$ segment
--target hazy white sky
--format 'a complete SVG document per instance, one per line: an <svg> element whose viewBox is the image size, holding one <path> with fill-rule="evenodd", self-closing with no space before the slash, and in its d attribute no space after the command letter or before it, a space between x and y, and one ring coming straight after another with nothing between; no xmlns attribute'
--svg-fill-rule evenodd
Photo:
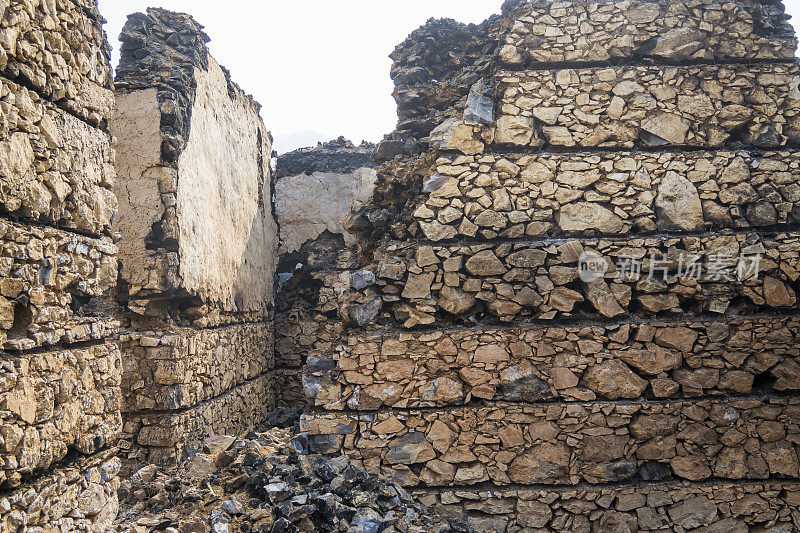
<svg viewBox="0 0 800 533"><path fill-rule="evenodd" d="M431 18L449 17L464 22L478 23L501 9L501 0L229 0L99 0L101 12L108 21L106 29L115 52L113 62L117 63L119 44L117 39L128 14L154 6L192 14L211 38L210 46L215 59L231 71L233 79L262 104L262 117L276 140L276 149L280 152L342 135L357 143L363 140L378 141L396 125L396 111L389 72L391 63L387 56L408 34ZM800 0L784 0L797 28L800 21Z"/></svg>

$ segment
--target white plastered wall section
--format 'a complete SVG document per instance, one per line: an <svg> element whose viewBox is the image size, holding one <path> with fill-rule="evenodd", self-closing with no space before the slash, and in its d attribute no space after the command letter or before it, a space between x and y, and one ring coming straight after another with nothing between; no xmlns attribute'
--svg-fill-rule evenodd
<svg viewBox="0 0 800 533"><path fill-rule="evenodd" d="M179 233L180 275L185 289L207 301L219 302L227 311L261 311L272 299L272 281L275 270L277 243L277 226L271 214L269 168L271 145L269 135L260 119L257 106L239 91L230 92L225 74L213 58L209 58L209 71L195 70L197 89L191 116L191 128L188 143L178 162L178 183L177 206ZM259 183L263 176L264 185L259 198Z"/></svg>
<svg viewBox="0 0 800 533"><path fill-rule="evenodd" d="M165 212L158 181L175 170L160 167L162 138L160 128L161 117L156 88L117 94L114 115L110 125L115 147L117 179L114 191L118 198L119 210L114 229L121 234L121 240L118 244L123 278L129 283L132 295L143 289L162 290L160 278L154 276L150 256L145 245L145 239L153 224L159 221Z"/></svg>
<svg viewBox="0 0 800 533"><path fill-rule="evenodd" d="M306 242L314 240L327 230L331 233L343 235L347 247L355 243L356 237L343 229L341 221L350 211L366 204L371 200L377 178L376 169L366 168L357 169L353 174L318 172L281 178L276 184L276 210L280 226L281 242L280 253L290 253L296 251Z"/></svg>

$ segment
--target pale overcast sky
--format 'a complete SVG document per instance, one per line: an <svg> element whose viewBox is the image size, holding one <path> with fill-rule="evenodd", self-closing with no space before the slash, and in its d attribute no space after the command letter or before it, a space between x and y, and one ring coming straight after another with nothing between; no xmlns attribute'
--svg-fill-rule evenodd
<svg viewBox="0 0 800 533"><path fill-rule="evenodd" d="M211 51L217 61L231 71L233 79L262 104L262 117L276 140L275 149L281 152L343 135L357 143L363 140L378 141L396 125L396 108L392 95L393 85L389 77L390 61L387 56L408 34L431 18L449 17L467 23L478 23L500 10L503 0L265 0L99 0L101 12L108 21L106 27L114 52L113 63L118 61L118 36L128 15L155 6L192 14L211 38ZM800 0L785 0L796 28L800 19Z"/></svg>

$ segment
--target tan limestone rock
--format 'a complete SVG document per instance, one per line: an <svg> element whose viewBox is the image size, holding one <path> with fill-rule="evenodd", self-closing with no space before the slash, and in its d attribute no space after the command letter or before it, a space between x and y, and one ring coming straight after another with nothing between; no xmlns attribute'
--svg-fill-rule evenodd
<svg viewBox="0 0 800 533"><path fill-rule="evenodd" d="M690 232L701 230L704 225L703 209L697 189L689 180L672 171L664 178L659 186L655 204L659 215L659 223L664 229Z"/></svg>
<svg viewBox="0 0 800 533"><path fill-rule="evenodd" d="M623 230L624 224L621 218L601 205L588 202L580 202L578 203L568 204L561 209L557 217L557 221L561 230L569 233L590 230L596 230L608 234L614 234L619 233Z"/></svg>
<svg viewBox="0 0 800 533"><path fill-rule="evenodd" d="M470 257L466 263L466 269L472 274L478 276L487 276L500 275L504 274L507 270L494 253L490 250L484 250Z"/></svg>
<svg viewBox="0 0 800 533"><path fill-rule="evenodd" d="M624 363L615 359L611 359L590 368L583 378L584 385L604 397L609 399L630 398L639 398L649 383L637 375Z"/></svg>
<svg viewBox="0 0 800 533"><path fill-rule="evenodd" d="M508 469L508 477L512 482L522 484L531 484L556 480L564 476L568 471L571 454L570 449L562 444L544 443L528 449L512 461Z"/></svg>

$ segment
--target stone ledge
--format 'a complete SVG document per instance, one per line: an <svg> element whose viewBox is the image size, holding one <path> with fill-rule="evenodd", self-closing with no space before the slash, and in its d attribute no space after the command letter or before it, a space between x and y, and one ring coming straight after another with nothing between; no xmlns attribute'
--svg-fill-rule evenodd
<svg viewBox="0 0 800 533"><path fill-rule="evenodd" d="M120 444L121 454L127 466L149 462L164 465L176 465L186 458L187 449L199 447L203 440L212 435L237 435L245 433L264 422L275 405L274 377L272 371L243 384L217 397L185 410L172 413L132 413L127 416L124 429L123 440Z"/></svg>
<svg viewBox="0 0 800 533"><path fill-rule="evenodd" d="M644 234L659 231L697 232L706 229L761 227L797 223L800 218L800 187L796 183L800 175L800 152L787 150L783 152L623 152L587 154L520 154L444 157L438 159L426 186L437 189L419 199L411 220L419 223L429 238L451 234L460 238L495 239L579 234L588 231L617 236L631 233ZM453 228L446 232L442 225Z"/></svg>
<svg viewBox="0 0 800 533"><path fill-rule="evenodd" d="M0 368L0 432L2 439L0 446L0 460L5 465L0 472L0 487L16 486L23 476L43 471L62 460L72 451L85 455L92 454L114 442L123 429L120 407L122 364L120 352L116 343L107 342L95 346L28 355L8 356L3 358Z"/></svg>
<svg viewBox="0 0 800 533"><path fill-rule="evenodd" d="M95 239L47 227L32 227L0 219L0 274L2 281L0 288L0 343L5 350L28 350L44 346L101 339L117 328L117 322L110 317L102 316L93 308L79 314L74 311L78 298L90 299L102 296L116 284L117 270L116 247L109 238Z"/></svg>
<svg viewBox="0 0 800 533"><path fill-rule="evenodd" d="M800 317L749 317L722 321L692 321L552 326L532 325L522 328L432 331L418 334L389 334L369 333L351 334L335 349L310 361L302 376L309 405L328 410L375 410L383 407L414 408L462 405L473 400L501 400L517 402L589 401L599 399L693 397L731 394L748 395L754 392L754 385L761 391L797 392L800 388Z"/></svg>
<svg viewBox="0 0 800 533"><path fill-rule="evenodd" d="M194 406L203 401L214 398L249 380L253 379L273 369L274 364L272 323L245 324L205 330L179 328L163 331L127 333L121 336L122 349L126 356L123 380L124 412L151 410L175 410Z"/></svg>
<svg viewBox="0 0 800 533"><path fill-rule="evenodd" d="M37 222L96 236L110 231L112 221L117 209L117 200L111 189L115 179L110 134L88 125L44 100L37 94L17 84L0 77L0 99L9 106L4 107L5 120L0 125L0 206L6 212Z"/></svg>
<svg viewBox="0 0 800 533"><path fill-rule="evenodd" d="M500 61L508 65L534 65L538 63L577 62L596 62L646 57L659 61L707 61L777 59L793 59L797 45L793 30L784 18L781 7L752 0L721 3L699 2L650 2L636 1L625 3L591 0L572 0L555 4L542 1L531 2L515 14L513 26L505 38L500 53ZM762 28L766 23L772 28L771 34Z"/></svg>
<svg viewBox="0 0 800 533"><path fill-rule="evenodd" d="M13 0L0 7L0 30L9 37L0 41L0 71L11 78L24 80L51 102L57 102L67 110L94 125L107 126L114 100L110 62L110 51L102 25L103 21L95 2L84 0L67 0L59 3L39 2L35 3L21 0Z"/></svg>
<svg viewBox="0 0 800 533"><path fill-rule="evenodd" d="M116 517L118 510L117 490L119 486L120 461L112 449L58 467L51 473L10 493L0 494L0 531L99 531L108 531Z"/></svg>
<svg viewBox="0 0 800 533"><path fill-rule="evenodd" d="M449 490L416 490L412 492L421 502L446 515L451 513L460 516L466 510L469 515L469 526L477 533L494 533L519 530L513 528L539 528L530 531L651 531L655 530L723 532L774 531L775 533L793 531L793 523L800 512L800 484L789 482L755 483L719 483L709 484L647 484L624 487L583 488L524 490L493 489L489 491L464 488ZM774 523L774 529L760 527Z"/></svg>
<svg viewBox="0 0 800 533"><path fill-rule="evenodd" d="M729 141L741 141L762 148L800 142L800 92L797 88L799 68L795 63L765 65L589 68L547 71L501 72L495 77L501 110L494 139L495 145L534 146L626 148L671 146L720 147Z"/></svg>
<svg viewBox="0 0 800 533"><path fill-rule="evenodd" d="M796 442L800 432L800 398L755 398L741 399L530 405L496 403L490 406L417 411L389 411L364 414L306 413L300 423L300 430L309 436L312 449L328 454L343 451L373 469L397 472L407 486L428 486L471 485L490 481L498 485L608 483L639 479L649 481L674 478L698 481L713 478L734 479L800 478L800 467Z"/></svg>

